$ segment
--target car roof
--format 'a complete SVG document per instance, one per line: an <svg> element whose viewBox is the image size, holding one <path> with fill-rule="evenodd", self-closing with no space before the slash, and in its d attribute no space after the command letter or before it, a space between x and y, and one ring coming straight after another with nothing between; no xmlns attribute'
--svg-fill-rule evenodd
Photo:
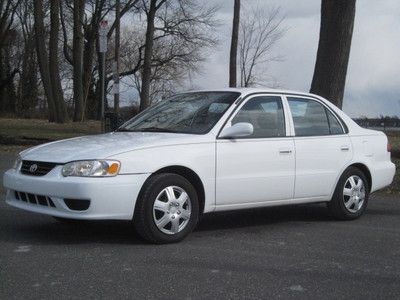
<svg viewBox="0 0 400 300"><path fill-rule="evenodd" d="M299 95L316 97L321 98L320 96L314 94L297 91L291 90L282 89L264 88L219 88L215 89L211 89L191 90L186 92L236 92L241 93L242 96L244 96L255 93L268 93L287 94L294 94Z"/></svg>

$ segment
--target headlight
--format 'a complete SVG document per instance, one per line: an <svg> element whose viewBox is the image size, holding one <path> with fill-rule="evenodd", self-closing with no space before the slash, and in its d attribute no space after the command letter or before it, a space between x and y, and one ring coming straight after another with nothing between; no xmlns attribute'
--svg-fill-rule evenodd
<svg viewBox="0 0 400 300"><path fill-rule="evenodd" d="M18 155L14 163L13 168L13 169L18 170L20 169L22 162L22 160L20 156Z"/></svg>
<svg viewBox="0 0 400 300"><path fill-rule="evenodd" d="M105 177L116 176L120 169L120 162L113 160L90 160L86 161L77 161L68 163L63 166L62 171L62 175L66 177L68 176L91 177Z"/></svg>

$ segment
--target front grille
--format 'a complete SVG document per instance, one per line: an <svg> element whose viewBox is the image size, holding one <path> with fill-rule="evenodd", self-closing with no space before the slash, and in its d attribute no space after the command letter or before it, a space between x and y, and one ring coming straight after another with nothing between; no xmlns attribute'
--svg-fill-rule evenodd
<svg viewBox="0 0 400 300"><path fill-rule="evenodd" d="M26 175L39 176L43 176L50 172L57 164L55 163L47 162L43 162L33 161L23 160L22 163L21 169L21 173L25 174Z"/></svg>
<svg viewBox="0 0 400 300"><path fill-rule="evenodd" d="M45 206L52 207L56 207L54 203L50 197L41 195L37 195L29 193L14 191L14 193L15 199L28 203Z"/></svg>

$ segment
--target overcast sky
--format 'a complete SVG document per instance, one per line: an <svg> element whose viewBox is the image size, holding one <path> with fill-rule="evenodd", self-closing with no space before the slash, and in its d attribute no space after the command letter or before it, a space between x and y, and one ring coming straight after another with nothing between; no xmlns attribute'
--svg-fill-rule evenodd
<svg viewBox="0 0 400 300"><path fill-rule="evenodd" d="M355 25L347 79L344 103L344 111L354 117L362 115L372 116L387 115L400 115L400 0L357 0ZM270 65L268 75L276 78L282 88L304 91L308 91L311 83L318 43L320 19L320 0L266 0L262 1L254 0L242 0L244 4L262 7L280 6L282 11L286 15L285 26L288 30L285 36L279 41L274 50L275 54L284 56L284 61ZM202 69L202 73L193 78L193 83L196 87L205 88L211 88L226 87L228 82L228 69L230 38L233 6L234 0L215 0L207 2L221 6L217 16L223 25L217 30L221 42L217 50L212 51Z"/></svg>

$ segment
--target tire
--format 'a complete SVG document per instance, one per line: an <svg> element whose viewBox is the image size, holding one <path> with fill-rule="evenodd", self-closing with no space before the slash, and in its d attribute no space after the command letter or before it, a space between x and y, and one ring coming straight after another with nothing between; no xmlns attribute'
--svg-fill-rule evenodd
<svg viewBox="0 0 400 300"><path fill-rule="evenodd" d="M344 172L340 178L337 185L333 196L330 202L328 202L328 208L332 216L341 220L353 220L359 218L364 212L368 204L369 194L370 188L365 174L359 169L355 167L350 167L344 171Z"/></svg>
<svg viewBox="0 0 400 300"><path fill-rule="evenodd" d="M149 178L143 187L137 201L133 221L136 231L142 238L151 243L159 244L174 243L182 240L194 229L197 224L199 215L199 205L197 192L191 183L183 177L179 175L170 173L155 174Z"/></svg>

